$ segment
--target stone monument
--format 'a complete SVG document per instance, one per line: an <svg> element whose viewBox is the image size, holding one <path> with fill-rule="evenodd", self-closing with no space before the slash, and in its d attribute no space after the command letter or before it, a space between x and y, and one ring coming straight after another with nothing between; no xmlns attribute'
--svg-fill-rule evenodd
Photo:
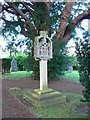
<svg viewBox="0 0 90 120"><path fill-rule="evenodd" d="M34 56L35 60L39 60L40 62L40 90L44 90L44 89L48 88L47 73L47 60L50 60L52 57L52 42L50 38L48 36L46 31L40 31L40 36L38 36L35 38L34 49Z"/></svg>
<svg viewBox="0 0 90 120"><path fill-rule="evenodd" d="M68 73L72 73L73 69L72 65L71 67L70 65L68 68Z"/></svg>
<svg viewBox="0 0 90 120"><path fill-rule="evenodd" d="M44 107L51 106L64 102L66 97L65 96L61 96L63 95L59 92L58 91L54 91L53 89L48 88L48 82L47 67L47 61L51 59L52 57L52 42L50 38L48 36L46 31L40 31L40 36L35 37L34 50L34 56L35 60L40 62L40 88L32 90L30 90L30 89L23 93L23 99L24 97L26 101L29 102L36 107Z"/></svg>
<svg viewBox="0 0 90 120"><path fill-rule="evenodd" d="M14 57L13 60L11 62L11 66L10 71L17 71L18 70L17 66L17 62Z"/></svg>

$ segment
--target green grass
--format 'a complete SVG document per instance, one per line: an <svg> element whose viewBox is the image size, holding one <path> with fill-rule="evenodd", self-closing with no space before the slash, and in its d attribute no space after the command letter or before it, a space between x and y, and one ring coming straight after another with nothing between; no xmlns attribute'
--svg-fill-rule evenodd
<svg viewBox="0 0 90 120"><path fill-rule="evenodd" d="M25 71L17 71L19 72L14 72L8 73L4 75L2 75L2 78L7 79L13 79L11 80L16 79L29 77L32 75L32 71L29 72Z"/></svg>
<svg viewBox="0 0 90 120"><path fill-rule="evenodd" d="M31 106L31 104L27 106L28 105L24 104L25 103L21 101L27 110L29 110L32 114L36 116L36 118L88 118L88 111L86 115L86 110L87 109L83 108L83 113L81 109L80 111L80 107L81 105L84 106L86 105L87 107L87 103L84 103L79 100L83 98L83 96L82 95L73 93L66 93L64 92L62 93L65 97L66 95L66 101L64 101L61 103L56 105L45 107L37 107ZM22 94L22 91L18 91L20 90L17 88L9 88L11 94L15 96L14 97L18 99L17 96Z"/></svg>
<svg viewBox="0 0 90 120"><path fill-rule="evenodd" d="M53 106L49 107L51 106L47 107L44 108L42 107L36 108L38 107L32 107L28 108L32 114L33 114L38 118L87 118L88 114L87 116L86 114L81 112L82 113L78 112L77 107L78 106L81 104L85 104L86 103L81 103L80 100L82 97L81 95L72 93L63 93L63 95L67 96L67 97L69 100L69 102L64 102L61 104L60 104Z"/></svg>
<svg viewBox="0 0 90 120"><path fill-rule="evenodd" d="M79 75L78 71L74 71L71 73L66 72L62 77L68 80L72 80L78 82L79 82Z"/></svg>
<svg viewBox="0 0 90 120"><path fill-rule="evenodd" d="M7 73L4 75L2 75L2 78L7 79L12 79L13 81L13 79L26 78L31 76L33 72L31 70L30 72L24 71L18 71L16 72ZM79 75L78 71L74 71L71 73L66 72L62 77L63 78L67 79L68 80L72 80L76 82L79 82Z"/></svg>

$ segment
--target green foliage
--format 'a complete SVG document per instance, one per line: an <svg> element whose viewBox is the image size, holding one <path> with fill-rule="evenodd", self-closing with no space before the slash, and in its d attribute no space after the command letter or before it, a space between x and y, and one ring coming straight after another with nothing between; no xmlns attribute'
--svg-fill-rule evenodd
<svg viewBox="0 0 90 120"><path fill-rule="evenodd" d="M64 74L64 73L68 68L69 62L69 58L67 54L68 53L66 48L64 44L59 42L59 41L54 40L54 42L53 40L54 44L53 48L54 46L53 50L54 48L53 55L53 59L50 61L49 66L51 68L49 68L51 71L51 75L50 75L52 79L53 79L57 78L55 79L59 78L60 75Z"/></svg>
<svg viewBox="0 0 90 120"><path fill-rule="evenodd" d="M77 59L77 57L75 56L69 56L69 61L67 61L71 64L69 65L74 67L73 68L74 70L78 70L79 65Z"/></svg>
<svg viewBox="0 0 90 120"><path fill-rule="evenodd" d="M61 21L61 17L63 13L65 6L66 2L64 1L59 1L53 2L50 8L50 12L49 13L47 7L46 3L42 2L39 2L35 3L35 5L29 1L27 1L27 7L30 8L30 11L24 7L23 6L20 2L14 2L12 3L4 2L3 9L5 6L5 11L2 13L5 20L3 23L2 28L2 34L7 41L8 41L8 45L7 48L11 50L10 51L11 53L16 50L17 50L17 46L22 46L26 44L27 46L28 47L29 47L28 42L29 39L31 43L33 39L33 42L37 32L39 35L39 31L42 30L46 30L50 32L49 34L50 34L49 36L54 33L55 33L59 26ZM73 27L72 20L78 15L88 9L88 2L84 1L86 2L74 2L74 4L67 24L69 29L73 32ZM11 4L15 6L19 9L19 11L23 12L23 13L31 22L31 24L27 22L29 20L25 20L22 16L13 13L17 13L12 7L8 7L9 5L10 4ZM16 36L15 41L13 41L13 38L10 42L10 38L13 35L19 35L17 34L22 34L28 39L26 40L22 39L17 41L17 37ZM8 13L8 15L10 19L9 21L7 15ZM7 35L11 36L7 39ZM6 15L6 10L7 12L7 14ZM34 29L38 28L37 29L37 30ZM86 9L81 9L84 8ZM16 40L17 42L15 43Z"/></svg>
<svg viewBox="0 0 90 120"><path fill-rule="evenodd" d="M75 57L74 55L72 60L73 62L73 64L72 65L74 70L78 70L79 65L77 59L76 55Z"/></svg>
<svg viewBox="0 0 90 120"><path fill-rule="evenodd" d="M30 55L25 59L26 58L22 58L22 56L17 57L16 59L18 63L18 68L19 70L23 70L25 69L28 71L33 69L33 72L34 78L39 78L39 62L35 62L34 58L32 58L33 54L33 49L34 39L36 35L36 32L38 32L38 35L40 30L45 30L49 31L50 29L50 36L57 30L60 24L61 17L63 13L63 12L66 2L63 1L59 2L55 1L57 2L53 2L50 8L50 13L47 12L46 5L44 2L40 2L40 3L37 2L35 6L33 5L29 2L27 2L27 4L31 11L31 14L29 14L30 12L20 3L18 2L10 3L17 6L19 10L21 10L26 17L30 20L32 24L28 23L28 20L24 20L20 15L14 14L8 14L10 18L10 21L8 21L8 19L4 11L3 15L5 18L6 19L3 24L2 31L3 36L6 36L7 39L7 33L11 33L11 37L13 33L14 34L16 35L21 33L25 35L26 36L26 40L19 40L15 43L12 38L12 40L10 44L10 40L8 43L8 49L14 48L13 49L17 48L18 44L20 46L24 44L26 44ZM68 61L70 64L69 58L66 54L66 51L64 45L62 48L62 45L55 40L54 43L54 52L53 59L48 63L48 67L49 79L55 78L59 77L59 75L63 74L66 69L67 71ZM69 29L73 32L72 18L73 20L77 15L77 13L80 14L83 10L82 4L86 7L88 6L83 4L83 3L75 3L71 12L71 14L68 22L67 25L69 25ZM8 8L8 5L9 4L5 2L4 7ZM12 8L9 8L12 12L15 12L15 10L13 11ZM10 24L13 22L15 24ZM35 31L36 27L38 29ZM14 40L16 40L17 36L16 38ZM23 42L23 44L20 43ZM11 44L11 43L13 43L15 44ZM13 51L15 51L14 49Z"/></svg>
<svg viewBox="0 0 90 120"><path fill-rule="evenodd" d="M13 72L4 74L2 77L7 80L17 80L21 78L26 78L31 77L33 72L31 70L30 72L24 71L16 71L18 72Z"/></svg>
<svg viewBox="0 0 90 120"><path fill-rule="evenodd" d="M32 56L28 55L24 62L24 65L27 71L33 71L33 66L34 62Z"/></svg>
<svg viewBox="0 0 90 120"><path fill-rule="evenodd" d="M39 62L38 61L36 62L34 58L30 55L28 55L24 62L25 69L28 71L33 71L33 77L34 79L38 79L39 81L39 75L40 77L39 70Z"/></svg>
<svg viewBox="0 0 90 120"><path fill-rule="evenodd" d="M35 24L39 31L40 30L47 30L47 29L50 25L50 20L48 16L49 12L47 15L46 11L46 7L44 2L40 2L42 3L37 3L37 7L38 6L35 10L34 12L33 21L35 21Z"/></svg>
<svg viewBox="0 0 90 120"><path fill-rule="evenodd" d="M77 55L77 59L79 63L79 69L80 81L85 88L83 91L83 96L85 97L85 101L90 102L90 76L89 65L90 61L89 54L89 47L90 47L88 43L88 39L86 35L85 34L84 40L79 39L81 40L78 42L76 42Z"/></svg>
<svg viewBox="0 0 90 120"><path fill-rule="evenodd" d="M17 54L19 55L15 56L15 58L17 62L17 66L19 71L24 71L25 69L25 63L24 65L25 61L25 60L27 56L23 54Z"/></svg>
<svg viewBox="0 0 90 120"><path fill-rule="evenodd" d="M65 79L74 81L75 82L80 83L79 80L79 75L78 71L72 71L72 73L64 72L66 73L62 76L61 77L61 78L65 78Z"/></svg>
<svg viewBox="0 0 90 120"><path fill-rule="evenodd" d="M19 53L21 54L16 54L16 56L14 56L14 57L17 62L17 66L19 71L23 71L26 70L25 65L25 61L27 57L27 55L23 54ZM12 60L13 58L13 56L11 56L8 58ZM11 63L10 62L10 64L11 64Z"/></svg>
<svg viewBox="0 0 90 120"><path fill-rule="evenodd" d="M9 58L3 58L2 61L2 72L3 74L6 73L10 72L11 63L11 59Z"/></svg>
<svg viewBox="0 0 90 120"><path fill-rule="evenodd" d="M67 50L65 49L65 45L61 44L60 42L56 41L53 40L54 45L54 49L53 60L52 58L49 62L48 60L48 79L49 81L58 79L60 76L60 75L65 74L63 73L67 70L69 62L69 57L67 55ZM34 79L39 79L39 75L40 77L39 72L39 62L37 62L32 58L31 57L27 60L31 62L28 64L31 64L27 66L30 68L31 67L32 68L33 66L33 70L34 74L33 72L34 76ZM34 65L34 66L31 65L35 64Z"/></svg>
<svg viewBox="0 0 90 120"><path fill-rule="evenodd" d="M27 106L27 110L28 108L32 114L34 114L36 117L37 118L43 119L42 118L48 119L46 118L52 119L56 119L56 118L60 119L64 119L66 118L75 120L73 119L81 119L85 118L83 119L88 119L88 114L84 114L86 113L86 110L82 112L80 112L81 108L80 110L80 105L84 106L86 104L84 103L83 105L81 101L80 103L80 99L83 97L81 95L72 93L63 93L62 96L66 96L67 102L63 101L62 102L62 97L61 99L62 103L61 103L47 107L46 106L44 107L33 107L33 106L31 107ZM76 107L79 106L78 108Z"/></svg>
<svg viewBox="0 0 90 120"><path fill-rule="evenodd" d="M68 67L69 59L68 55L67 57L67 52L65 48L65 45L64 45L59 42L58 44L58 41L53 41L54 43L54 49L53 60L52 58L49 62L48 60L48 78L49 82L51 80L55 80L60 77L60 75L64 74L64 71L66 71ZM24 66L27 71L33 71L33 75L34 79L38 79L38 80L40 79L40 75L39 71L40 73L39 66L39 61L35 61L33 57L31 55L27 55L29 56L25 59L24 64Z"/></svg>

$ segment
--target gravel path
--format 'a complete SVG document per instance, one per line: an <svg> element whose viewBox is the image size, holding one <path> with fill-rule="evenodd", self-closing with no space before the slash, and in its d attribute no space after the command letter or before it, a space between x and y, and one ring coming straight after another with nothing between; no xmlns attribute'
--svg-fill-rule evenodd
<svg viewBox="0 0 90 120"><path fill-rule="evenodd" d="M24 106L8 92L8 88L11 87L20 87L22 89L31 88L29 89L39 88L39 81L37 80L33 80L29 78L24 78L26 79L12 80L4 80L3 78L2 83L2 117L5 118L35 118L35 116L27 110L26 110ZM49 83L49 87L55 90L57 90L63 92L71 92L75 93L80 94L82 93L83 87L82 85L69 80L67 80L61 79L61 80L53 82L51 82Z"/></svg>

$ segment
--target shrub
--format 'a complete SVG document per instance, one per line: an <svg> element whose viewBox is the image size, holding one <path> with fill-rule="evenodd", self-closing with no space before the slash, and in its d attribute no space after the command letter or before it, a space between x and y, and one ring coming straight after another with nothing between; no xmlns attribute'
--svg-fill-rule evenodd
<svg viewBox="0 0 90 120"><path fill-rule="evenodd" d="M15 58L17 62L17 66L19 71L21 71L25 70L25 66L23 65L26 63L24 63L27 56L23 54L17 54L19 55L15 56Z"/></svg>
<svg viewBox="0 0 90 120"><path fill-rule="evenodd" d="M10 72L11 63L11 59L9 58L3 58L2 61L2 74Z"/></svg>
<svg viewBox="0 0 90 120"><path fill-rule="evenodd" d="M77 57L75 56L71 56L71 61L70 61L72 64L74 70L78 70L79 65L77 59Z"/></svg>
<svg viewBox="0 0 90 120"><path fill-rule="evenodd" d="M34 58L30 55L28 55L26 59L24 61L24 66L27 71L33 71L33 78L35 79L39 79L39 62L34 60Z"/></svg>
<svg viewBox="0 0 90 120"><path fill-rule="evenodd" d="M85 88L82 93L83 93L83 95L85 99L85 101L90 102L90 73L89 69L90 71L89 65L90 61L89 54L89 47L90 47L88 43L88 39L83 40L85 41L81 40L78 42L76 42L77 57L77 58L79 65L79 69L80 81L81 83L84 87Z"/></svg>

